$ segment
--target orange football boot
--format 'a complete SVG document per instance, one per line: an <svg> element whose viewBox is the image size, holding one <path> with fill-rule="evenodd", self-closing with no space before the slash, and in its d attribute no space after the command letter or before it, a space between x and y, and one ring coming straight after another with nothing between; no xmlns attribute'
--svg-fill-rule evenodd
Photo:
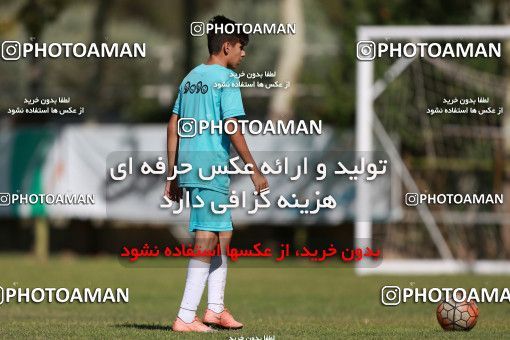
<svg viewBox="0 0 510 340"><path fill-rule="evenodd" d="M178 317L177 317L172 326L172 330L178 332L213 332L214 330L203 323L202 323L198 317L195 317L194 321L190 323L186 323Z"/></svg>
<svg viewBox="0 0 510 340"><path fill-rule="evenodd" d="M243 324L235 320L229 311L225 308L221 313L216 313L208 308L206 311L203 319L203 323L214 328L227 329L241 329L243 326Z"/></svg>

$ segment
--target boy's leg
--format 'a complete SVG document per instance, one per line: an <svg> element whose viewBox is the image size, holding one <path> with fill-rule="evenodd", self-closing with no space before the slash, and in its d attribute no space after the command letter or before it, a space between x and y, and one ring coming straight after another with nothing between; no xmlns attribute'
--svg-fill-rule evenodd
<svg viewBox="0 0 510 340"><path fill-rule="evenodd" d="M196 311L200 302L207 279L211 262L211 257L196 257L190 259L188 269L185 288L178 316L180 319L186 323L190 323L194 321L196 315ZM213 250L216 246L218 241L218 237L217 233L208 231L197 230L195 237L195 248L200 247L199 249L206 250L206 249Z"/></svg>
<svg viewBox="0 0 510 340"><path fill-rule="evenodd" d="M222 250L222 255L213 257L208 280L208 308L205 313L203 320L204 324L208 325L215 328L228 329L239 329L243 327L243 324L235 320L231 313L224 306L224 291L226 282L227 270L227 263L226 246L230 243L232 232L220 232L220 242Z"/></svg>
<svg viewBox="0 0 510 340"><path fill-rule="evenodd" d="M219 232L219 238L221 250L221 256L215 255L211 260L211 265L209 270L208 283L208 308L216 313L221 313L224 309L224 292L226 283L227 271L227 261L226 248L230 243L232 235L232 231Z"/></svg>

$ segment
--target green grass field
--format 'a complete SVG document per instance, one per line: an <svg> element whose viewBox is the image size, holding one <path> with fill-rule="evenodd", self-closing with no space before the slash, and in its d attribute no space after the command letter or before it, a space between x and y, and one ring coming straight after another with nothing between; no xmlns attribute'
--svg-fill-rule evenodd
<svg viewBox="0 0 510 340"><path fill-rule="evenodd" d="M175 334L169 328L177 312L184 286L185 268L131 268L123 266L114 257L53 257L47 264L41 264L27 256L3 255L0 259L1 276L0 286L7 287L109 287L130 287L130 300L128 304L5 304L0 306L0 338L195 338L226 339L230 337L273 336L277 339L339 338L501 338L510 336L510 305L480 304L480 317L476 326L471 332L443 332L435 321L435 304L407 304L395 307L386 307L380 304L380 288L385 285L425 287L504 287L509 285L510 278L502 276L486 276L398 277L385 276L357 277L351 269L313 268L233 268L229 269L225 303L238 319L245 324L244 329L237 331L222 331L212 334ZM205 306L206 292L199 310L201 316Z"/></svg>

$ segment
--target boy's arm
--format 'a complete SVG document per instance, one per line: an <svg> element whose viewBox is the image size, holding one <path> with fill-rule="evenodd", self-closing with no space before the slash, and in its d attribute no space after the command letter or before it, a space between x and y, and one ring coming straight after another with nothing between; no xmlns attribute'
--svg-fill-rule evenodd
<svg viewBox="0 0 510 340"><path fill-rule="evenodd" d="M167 176L170 177L173 175L174 167L176 164L178 154L179 140L177 131L178 127L178 114L172 114L169 121L167 128L167 160L168 158ZM179 201L182 197L182 189L178 187L178 181L176 177L173 181L166 180L165 191L165 196L169 197L173 201Z"/></svg>
<svg viewBox="0 0 510 340"><path fill-rule="evenodd" d="M252 164L252 168L255 173L250 176L257 192L260 193L264 189L269 187L268 182L264 175L260 171L256 164L255 160L253 158L243 135L240 131L242 129L238 129L234 134L229 135L232 143L237 152L245 164ZM235 118L229 118L231 119L238 120Z"/></svg>

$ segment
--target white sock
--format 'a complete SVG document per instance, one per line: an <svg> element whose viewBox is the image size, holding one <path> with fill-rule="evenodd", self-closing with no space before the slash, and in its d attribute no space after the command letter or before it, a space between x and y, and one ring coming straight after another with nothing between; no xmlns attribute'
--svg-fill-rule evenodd
<svg viewBox="0 0 510 340"><path fill-rule="evenodd" d="M226 282L227 270L227 255L222 255L220 256L213 256L211 259L211 265L209 270L208 283L208 308L216 313L221 313L224 309L224 294Z"/></svg>
<svg viewBox="0 0 510 340"><path fill-rule="evenodd" d="M182 300L178 314L178 317L186 323L190 323L194 321L197 309L201 299L209 273L210 263L203 262L192 258L189 262L185 288Z"/></svg>

